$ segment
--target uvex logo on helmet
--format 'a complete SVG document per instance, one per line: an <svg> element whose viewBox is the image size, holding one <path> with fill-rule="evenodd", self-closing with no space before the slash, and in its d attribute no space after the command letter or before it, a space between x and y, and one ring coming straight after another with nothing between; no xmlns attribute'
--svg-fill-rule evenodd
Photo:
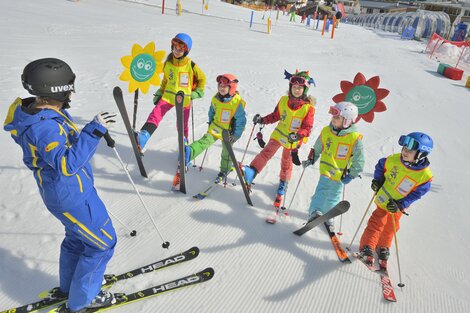
<svg viewBox="0 0 470 313"><path fill-rule="evenodd" d="M56 93L63 92L74 91L74 84L66 84L68 85L56 86L52 86L50 87L51 93Z"/></svg>

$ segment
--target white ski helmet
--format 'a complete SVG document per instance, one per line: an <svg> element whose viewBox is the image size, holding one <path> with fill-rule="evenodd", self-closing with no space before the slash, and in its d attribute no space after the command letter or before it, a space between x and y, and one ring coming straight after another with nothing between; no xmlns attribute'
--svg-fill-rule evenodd
<svg viewBox="0 0 470 313"><path fill-rule="evenodd" d="M330 105L330 108L329 113L333 115L334 116L341 116L344 118L343 123L343 128L347 128L349 127L354 123L358 116L358 110L357 106L350 102L340 102L331 107Z"/></svg>

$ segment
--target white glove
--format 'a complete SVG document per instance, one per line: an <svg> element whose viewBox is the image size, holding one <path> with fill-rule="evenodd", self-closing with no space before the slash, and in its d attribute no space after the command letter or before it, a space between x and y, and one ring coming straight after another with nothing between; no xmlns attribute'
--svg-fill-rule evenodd
<svg viewBox="0 0 470 313"><path fill-rule="evenodd" d="M113 112L101 112L95 116L93 120L94 121L97 123L98 123L108 129L109 128L117 121L113 119L115 118L117 114Z"/></svg>

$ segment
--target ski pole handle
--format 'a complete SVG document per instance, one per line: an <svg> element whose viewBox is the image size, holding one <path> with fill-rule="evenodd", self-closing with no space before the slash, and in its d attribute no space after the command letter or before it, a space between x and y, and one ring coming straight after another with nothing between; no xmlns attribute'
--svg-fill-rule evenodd
<svg viewBox="0 0 470 313"><path fill-rule="evenodd" d="M309 159L313 160L314 158L315 151L314 148L311 148L308 155L308 159Z"/></svg>
<svg viewBox="0 0 470 313"><path fill-rule="evenodd" d="M115 146L115 142L111 137L108 131L104 134L104 139L105 139L108 146L109 147L114 148Z"/></svg>

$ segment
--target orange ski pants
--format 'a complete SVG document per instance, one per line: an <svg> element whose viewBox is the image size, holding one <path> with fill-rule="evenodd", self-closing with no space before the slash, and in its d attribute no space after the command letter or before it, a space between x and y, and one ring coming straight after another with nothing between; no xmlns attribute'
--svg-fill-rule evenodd
<svg viewBox="0 0 470 313"><path fill-rule="evenodd" d="M399 229L399 221L403 213L399 211L395 213L391 213L385 210L378 207L372 214L364 231L360 241L360 249L365 246L368 246L374 250L378 247L382 247L391 248L394 232L392 218L395 218L395 223L396 231L400 230Z"/></svg>

